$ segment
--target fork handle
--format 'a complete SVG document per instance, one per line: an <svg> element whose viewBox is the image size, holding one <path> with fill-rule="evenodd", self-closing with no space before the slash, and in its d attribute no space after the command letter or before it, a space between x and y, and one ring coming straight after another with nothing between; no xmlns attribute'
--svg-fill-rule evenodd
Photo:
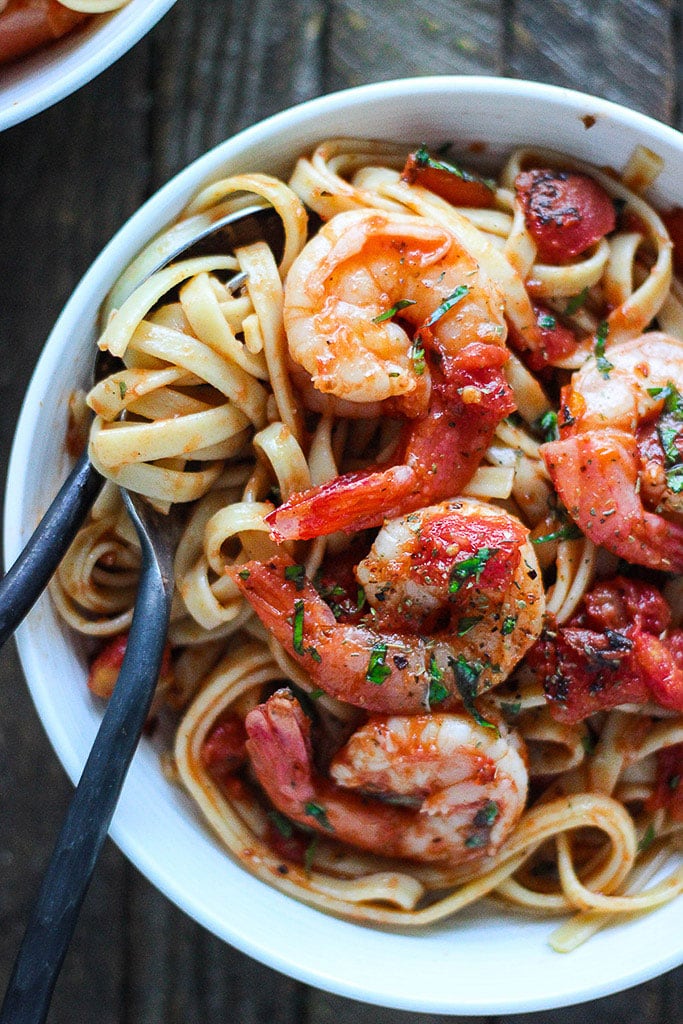
<svg viewBox="0 0 683 1024"><path fill-rule="evenodd" d="M159 585L159 565L143 550L143 563L133 619L121 671L58 838L17 956L0 1013L0 1024L41 1024L47 1016L52 993L98 857L105 840L116 803L148 713L160 668L170 614L171 590L168 579Z"/></svg>
<svg viewBox="0 0 683 1024"><path fill-rule="evenodd" d="M4 644L42 593L86 516L104 482L102 477L91 464L85 452L74 467L23 550L0 583L0 647Z"/></svg>

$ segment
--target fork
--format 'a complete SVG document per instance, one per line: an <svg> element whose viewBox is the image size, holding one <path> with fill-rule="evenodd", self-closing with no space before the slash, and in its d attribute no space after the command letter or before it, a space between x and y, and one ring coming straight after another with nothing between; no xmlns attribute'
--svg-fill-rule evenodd
<svg viewBox="0 0 683 1024"><path fill-rule="evenodd" d="M52 993L120 793L151 704L160 669L170 615L173 586L173 559L180 528L175 512L162 517L143 498L121 489L123 501L136 529L142 551L141 572L131 628L120 674L70 805L45 874L16 959L0 1013L0 1024L41 1024L48 1014Z"/></svg>

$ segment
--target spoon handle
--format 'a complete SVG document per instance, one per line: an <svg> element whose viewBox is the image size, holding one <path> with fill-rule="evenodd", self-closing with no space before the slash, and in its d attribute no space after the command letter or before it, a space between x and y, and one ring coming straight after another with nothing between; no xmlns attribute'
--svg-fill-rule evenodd
<svg viewBox="0 0 683 1024"><path fill-rule="evenodd" d="M103 479L91 464L85 452L78 461L23 550L0 583L0 647L4 644L42 593L87 514L103 484Z"/></svg>
<svg viewBox="0 0 683 1024"><path fill-rule="evenodd" d="M99 854L104 843L116 803L148 713L160 668L170 614L172 583L166 568L162 569L149 545L143 543L141 577L126 651L118 681L105 713L58 838L20 947L0 1012L0 1024L41 1024L47 1016L53 989Z"/></svg>

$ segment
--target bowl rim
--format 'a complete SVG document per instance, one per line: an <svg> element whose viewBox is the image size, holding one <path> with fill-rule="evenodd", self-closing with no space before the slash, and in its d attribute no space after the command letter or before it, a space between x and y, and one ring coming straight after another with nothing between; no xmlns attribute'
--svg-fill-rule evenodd
<svg viewBox="0 0 683 1024"><path fill-rule="evenodd" d="M69 34L49 45L47 51L42 48L19 59L15 66L27 68L27 75L19 84L8 88L9 97L5 98L0 87L0 131L17 125L60 101L90 81L116 61L139 41L161 18L175 4L176 0L145 0L129 7L127 16L125 7L99 16L103 22L76 44L73 53L84 51L83 57L65 71L57 61L45 73L45 78L36 89L24 96L12 98L17 89L23 90L30 81L31 65L45 52L55 52L55 48L68 45Z"/></svg>
<svg viewBox="0 0 683 1024"><path fill-rule="evenodd" d="M52 329L32 376L20 414L10 456L4 510L5 566L9 566L20 550L24 539L23 490L30 451L31 433L38 414L41 396L55 371L62 351L58 340L77 319L78 310L90 308L89 301L98 303L124 264L150 237L149 223L155 232L176 214L196 186L229 159L243 153L260 140L296 127L302 120L322 116L345 107L408 94L426 96L439 92L532 98L574 110L579 107L629 125L653 138L659 138L683 153L683 137L676 130L644 114L581 92L529 81L488 76L447 76L396 79L354 87L318 97L277 113L223 141L182 170L148 200L111 239L78 284ZM495 987L468 999L425 992L415 996L393 995L393 986L369 991L367 984L335 974L334 965L302 963L289 943L274 945L272 936L247 935L193 899L176 876L161 868L142 838L122 827L115 814L109 834L124 853L152 883L196 921L243 952L286 975L338 995L401 1010L442 1014L483 1015L540 1011L596 999L647 981L683 963L683 944L648 962L646 949L638 970L616 963L609 978L596 978L588 985L553 995L531 993L512 1000ZM78 777L82 764L67 747L69 732L63 720L56 721L32 673L38 669L25 624L16 632L20 658L40 720L58 756L73 781ZM283 899L283 908L294 900L268 887L276 908ZM353 925L333 918L342 933L353 937Z"/></svg>

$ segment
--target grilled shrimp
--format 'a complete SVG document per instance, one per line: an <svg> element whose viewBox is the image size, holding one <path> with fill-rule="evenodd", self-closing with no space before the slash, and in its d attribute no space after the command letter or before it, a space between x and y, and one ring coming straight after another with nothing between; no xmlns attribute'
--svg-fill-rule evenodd
<svg viewBox="0 0 683 1024"><path fill-rule="evenodd" d="M632 563L672 572L683 572L683 428L683 399L677 387L683 380L683 341L659 332L649 332L637 338L608 347L604 353L591 357L573 376L562 397L561 439L542 446L542 454L554 485L570 515L591 540Z"/></svg>
<svg viewBox="0 0 683 1024"><path fill-rule="evenodd" d="M314 767L310 720L289 690L280 690L246 716L247 752L258 781L276 808L293 820L343 842L386 856L456 865L494 854L515 826L523 810L527 791L527 772L523 742L501 722L497 731L480 727L469 717L457 714L373 717L357 730L333 759L327 776Z"/></svg>
<svg viewBox="0 0 683 1024"><path fill-rule="evenodd" d="M343 212L330 220L303 250L289 271L285 287L284 317L291 359L306 370L317 390L355 404L380 403L384 413L408 419L392 463L341 476L320 487L293 496L268 518L276 539L312 537L340 530L352 531L381 524L382 520L458 493L476 470L498 422L515 407L501 368L508 358L502 296L495 285L446 229L417 216L377 210Z"/></svg>
<svg viewBox="0 0 683 1024"><path fill-rule="evenodd" d="M249 562L230 573L265 626L306 670L317 687L350 704L376 712L414 713L430 709L457 709L504 680L541 632L545 593L526 527L505 511L474 500L459 499L423 509L387 523L378 534L369 554L357 565L355 574L364 591L371 614L335 617L334 612L299 568L278 557L266 562Z"/></svg>

